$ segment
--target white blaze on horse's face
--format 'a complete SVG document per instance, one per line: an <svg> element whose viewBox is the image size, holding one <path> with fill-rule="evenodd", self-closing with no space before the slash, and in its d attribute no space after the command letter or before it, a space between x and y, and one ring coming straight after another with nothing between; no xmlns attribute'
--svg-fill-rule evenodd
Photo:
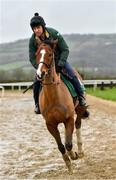
<svg viewBox="0 0 116 180"><path fill-rule="evenodd" d="M40 51L41 57L38 67L37 71L37 75L41 78L42 72L41 71L43 64L42 62L44 62L44 56L46 53L45 49L43 49Z"/></svg>

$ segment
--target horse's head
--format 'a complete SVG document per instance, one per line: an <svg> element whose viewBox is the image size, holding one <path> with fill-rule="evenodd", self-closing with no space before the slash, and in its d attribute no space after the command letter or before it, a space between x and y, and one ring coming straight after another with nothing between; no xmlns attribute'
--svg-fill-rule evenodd
<svg viewBox="0 0 116 180"><path fill-rule="evenodd" d="M44 77L46 77L51 71L51 69L54 65L54 52L55 46L57 42L55 41L54 40L51 44L45 43L41 43L38 49L37 48L36 57L36 63L38 64L37 75L38 75L40 79L44 79Z"/></svg>

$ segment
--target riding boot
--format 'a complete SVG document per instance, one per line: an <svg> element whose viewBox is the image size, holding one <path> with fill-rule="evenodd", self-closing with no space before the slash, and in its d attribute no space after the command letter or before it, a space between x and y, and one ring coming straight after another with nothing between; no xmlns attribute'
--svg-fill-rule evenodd
<svg viewBox="0 0 116 180"><path fill-rule="evenodd" d="M85 111L83 115L83 119L84 119L88 118L90 114L88 110L86 109L87 107L86 101L84 93L84 90L77 77L76 76L72 78L71 81L74 86L76 91L78 95L79 105L84 108L85 108Z"/></svg>
<svg viewBox="0 0 116 180"><path fill-rule="evenodd" d="M41 114L38 101L39 99L39 94L40 86L40 82L36 80L36 81L33 86L33 95L35 103L35 107L34 112L37 114Z"/></svg>
<svg viewBox="0 0 116 180"><path fill-rule="evenodd" d="M39 104L35 104L35 107L34 112L37 114L41 114L39 106Z"/></svg>
<svg viewBox="0 0 116 180"><path fill-rule="evenodd" d="M87 106L85 97L84 92L84 90L77 77L76 76L72 78L71 81L74 86L75 89L77 93L80 106Z"/></svg>
<svg viewBox="0 0 116 180"><path fill-rule="evenodd" d="M73 85L77 93L80 105L81 106L86 106L86 101L84 95L84 90L81 84L81 83L75 74L75 73L71 66L68 62L66 62L64 68L66 72L67 73L63 75L68 75L66 76L70 79L69 80Z"/></svg>

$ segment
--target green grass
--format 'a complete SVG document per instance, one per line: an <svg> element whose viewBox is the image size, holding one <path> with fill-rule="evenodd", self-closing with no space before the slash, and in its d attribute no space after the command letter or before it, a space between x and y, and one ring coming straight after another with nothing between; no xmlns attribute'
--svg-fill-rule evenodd
<svg viewBox="0 0 116 180"><path fill-rule="evenodd" d="M107 87L108 88L103 89L105 90L100 90L100 88L98 88L95 90L92 88L86 88L86 92L91 95L102 98L103 99L114 101L116 101L116 87L114 87L111 89Z"/></svg>
<svg viewBox="0 0 116 180"><path fill-rule="evenodd" d="M0 70L12 70L18 68L20 68L27 64L27 62L26 61L22 61L20 62L14 62L3 65L0 65Z"/></svg>

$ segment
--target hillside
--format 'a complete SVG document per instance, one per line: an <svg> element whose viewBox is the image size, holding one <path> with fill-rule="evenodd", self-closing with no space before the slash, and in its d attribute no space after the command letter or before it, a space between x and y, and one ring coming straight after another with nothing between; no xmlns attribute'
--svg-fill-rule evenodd
<svg viewBox="0 0 116 180"><path fill-rule="evenodd" d="M79 68L78 69L84 73L88 72L96 74L96 76L100 74L104 76L109 76L113 77L114 75L116 78L116 34L101 34L97 35L93 34L86 34L82 35L78 34L72 34L68 35L63 35L70 49L70 53L69 58L70 63L75 66ZM29 69L33 69L30 64L28 56L28 47L29 39L23 39L25 40L20 40L10 43L8 43L0 44L0 70L14 70L17 68Z"/></svg>

